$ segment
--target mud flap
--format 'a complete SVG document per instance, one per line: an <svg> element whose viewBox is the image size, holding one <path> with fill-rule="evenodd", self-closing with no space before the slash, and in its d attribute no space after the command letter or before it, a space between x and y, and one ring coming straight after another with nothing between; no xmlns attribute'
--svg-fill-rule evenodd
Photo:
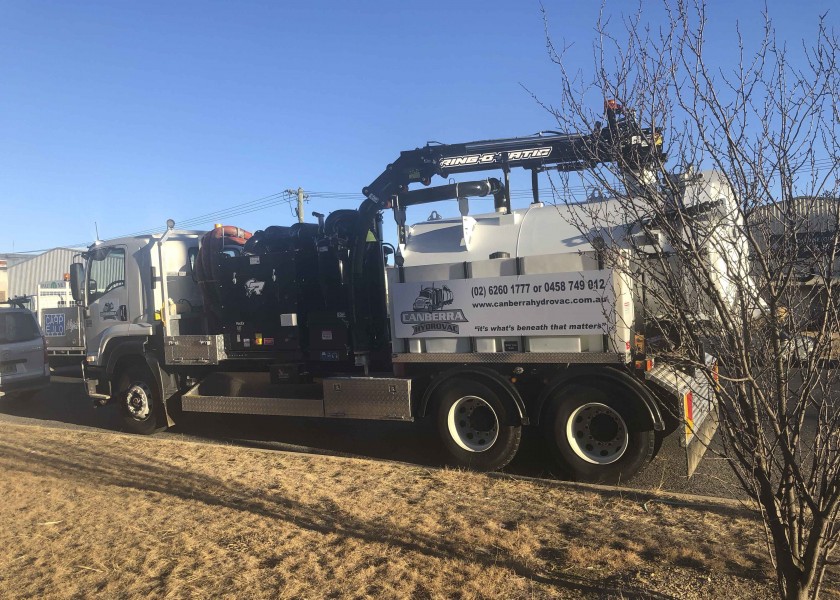
<svg viewBox="0 0 840 600"><path fill-rule="evenodd" d="M167 372L161 367L159 362L154 355L147 353L143 355L150 370L158 384L158 389L163 406L168 428L174 427L175 422L170 413L169 401L179 392L176 377Z"/></svg>
<svg viewBox="0 0 840 600"><path fill-rule="evenodd" d="M679 445L685 452L687 477L691 477L705 454L718 427L718 418L715 391L713 387L717 383L709 381L702 372L692 375L667 364L658 364L644 375L647 380L655 383L672 395L680 409L681 426L674 435L679 437ZM716 358L706 354L706 365L716 374Z"/></svg>

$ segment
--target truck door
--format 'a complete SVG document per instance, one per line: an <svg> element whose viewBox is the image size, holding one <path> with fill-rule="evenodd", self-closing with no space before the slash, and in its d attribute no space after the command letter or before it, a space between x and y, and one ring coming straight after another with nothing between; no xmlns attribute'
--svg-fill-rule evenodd
<svg viewBox="0 0 840 600"><path fill-rule="evenodd" d="M96 347L104 333L114 328L118 330L127 325L129 310L127 289L125 283L125 246L118 245L98 248L90 252L87 273L87 303L86 334L89 348Z"/></svg>

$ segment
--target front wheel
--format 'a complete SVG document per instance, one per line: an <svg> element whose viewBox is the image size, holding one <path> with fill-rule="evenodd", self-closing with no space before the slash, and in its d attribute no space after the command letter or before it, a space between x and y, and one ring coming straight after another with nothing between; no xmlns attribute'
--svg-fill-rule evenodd
<svg viewBox="0 0 840 600"><path fill-rule="evenodd" d="M617 483L629 480L653 457L656 437L640 402L617 386L579 385L575 384L562 389L551 398L548 415L544 422L544 432L555 456L575 480L588 482Z"/></svg>
<svg viewBox="0 0 840 600"><path fill-rule="evenodd" d="M158 415L162 413L162 405L156 390L156 383L147 368L138 366L133 366L128 368L121 378L121 383L118 398L125 427L133 433L148 435L154 433L158 427Z"/></svg>
<svg viewBox="0 0 840 600"><path fill-rule="evenodd" d="M458 379L445 387L437 396L437 427L445 448L454 465L481 471L490 471L501 469L513 459L519 447L521 436L521 425L513 424L505 405L496 393L483 384L465 379Z"/></svg>

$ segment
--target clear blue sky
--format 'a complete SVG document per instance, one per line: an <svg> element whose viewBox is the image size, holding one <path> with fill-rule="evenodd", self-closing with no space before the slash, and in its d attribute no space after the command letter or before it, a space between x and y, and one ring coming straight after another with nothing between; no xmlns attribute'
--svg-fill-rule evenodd
<svg viewBox="0 0 840 600"><path fill-rule="evenodd" d="M25 1L1 0L0 11L0 218L4 232L0 252L23 251L93 241L95 220L103 239L163 225L167 217L180 221L300 186L310 191L357 193L356 197L334 200L314 198L306 212L358 206L361 192L399 152L435 140L449 143L526 134L554 127L551 119L521 87L523 83L550 103L559 75L547 57L539 2L533 0L301 2ZM599 2L544 0L554 39L573 44L572 59L591 69L591 43ZM769 1L779 37L795 43L814 34L817 16L832 8L833 0L787 2ZM747 0L736 3L711 1L710 14L724 57L731 45L736 18L749 38L759 33L762 2ZM294 221L289 209L282 205L224 220L252 230ZM637 4L610 1L606 10L617 17ZM840 6L829 13L829 24L840 24ZM514 188L527 188L525 177L514 181Z"/></svg>

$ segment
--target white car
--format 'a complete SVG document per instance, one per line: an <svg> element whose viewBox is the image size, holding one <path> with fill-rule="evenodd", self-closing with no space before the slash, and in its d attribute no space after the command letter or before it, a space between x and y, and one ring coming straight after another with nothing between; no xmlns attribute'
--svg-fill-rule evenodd
<svg viewBox="0 0 840 600"><path fill-rule="evenodd" d="M34 314L29 310L12 307L8 308L0 308L0 396L23 398L30 396L50 384L50 373L46 350L46 342Z"/></svg>

